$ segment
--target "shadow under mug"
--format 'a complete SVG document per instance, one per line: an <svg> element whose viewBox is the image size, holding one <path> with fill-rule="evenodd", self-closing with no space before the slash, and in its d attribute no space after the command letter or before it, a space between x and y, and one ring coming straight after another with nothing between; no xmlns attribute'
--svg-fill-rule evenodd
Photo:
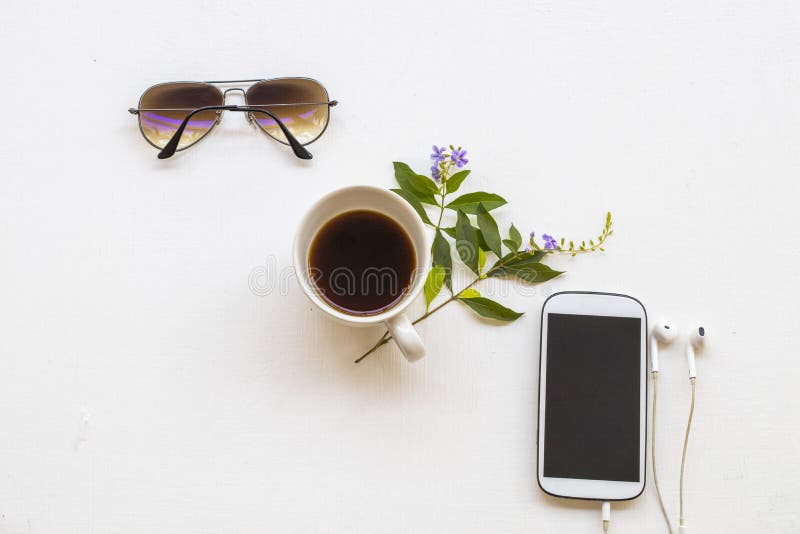
<svg viewBox="0 0 800 534"><path fill-rule="evenodd" d="M417 332L405 314L407 308L423 289L430 263L430 244L425 227L418 215L406 201L393 192L372 186L353 186L334 191L323 197L312 206L301 221L294 240L293 261L299 283L310 300L331 317L341 322L354 326L371 326L384 323L407 360L416 361L425 356L425 348ZM404 297L389 309L374 315L362 316L350 315L333 307L320 297L309 275L309 251L314 238L323 225L336 216L354 210L370 210L379 212L393 219L403 228L410 238L416 255L416 265L412 281Z"/></svg>

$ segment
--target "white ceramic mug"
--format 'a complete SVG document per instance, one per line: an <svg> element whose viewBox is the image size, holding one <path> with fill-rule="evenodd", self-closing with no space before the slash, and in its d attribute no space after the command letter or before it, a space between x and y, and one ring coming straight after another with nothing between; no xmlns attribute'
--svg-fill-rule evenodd
<svg viewBox="0 0 800 534"><path fill-rule="evenodd" d="M425 355L425 348L418 334L404 312L423 289L431 260L429 239L424 225L415 211L405 200L391 191L371 186L353 186L331 192L316 202L302 219L294 241L293 260L299 282L309 299L323 311L335 319L353 326L371 326L384 323L408 361L417 361ZM363 209L377 211L393 219L405 230L412 242L416 257L416 266L411 284L404 297L392 307L378 314L365 316L350 315L331 306L319 296L309 275L309 249L316 234L326 222L345 212Z"/></svg>

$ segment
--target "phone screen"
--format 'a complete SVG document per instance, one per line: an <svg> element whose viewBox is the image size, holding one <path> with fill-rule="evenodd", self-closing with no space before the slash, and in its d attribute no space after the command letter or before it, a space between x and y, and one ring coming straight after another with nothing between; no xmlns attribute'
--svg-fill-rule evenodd
<svg viewBox="0 0 800 534"><path fill-rule="evenodd" d="M547 322L546 392L543 473L547 477L635 482L640 482L640 403L642 372L641 341L641 318L548 313Z"/></svg>

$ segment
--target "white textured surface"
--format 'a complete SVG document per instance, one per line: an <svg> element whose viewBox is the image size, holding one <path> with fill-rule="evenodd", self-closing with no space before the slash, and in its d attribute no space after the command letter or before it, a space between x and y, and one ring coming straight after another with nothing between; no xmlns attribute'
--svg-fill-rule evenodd
<svg viewBox="0 0 800 534"><path fill-rule="evenodd" d="M490 327L456 306L422 324L431 355L411 366L391 347L357 367L351 360L381 332L335 325L312 308L293 281L285 294L253 295L247 277L260 265L289 266L292 230L311 200L338 186L357 183L391 186L391 160L400 159L422 169L431 143L461 143L470 150L474 186L494 190L512 201L497 216L522 228L581 236L597 232L607 208L616 215L616 232L605 255L556 262L570 273L545 288L623 291L643 299L651 314L670 314L683 326L702 318L711 334L712 350L698 359L698 410L689 459L687 513L694 532L800 531L800 445L796 322L799 287L798 178L800 165L800 6L792 1L442 3L410 1L384 6L377 2L135 2L13 2L3 8L3 125L0 136L0 533L280 532L363 533L598 532L600 506L549 499L536 487L534 450L538 316L545 289L508 295L506 302L529 313L512 326ZM305 165L230 113L212 138L171 161L158 161L126 111L148 85L164 80L288 75L315 75L342 102L325 137L311 147L316 159ZM661 475L674 514L681 435L690 396L681 348L662 352ZM612 528L615 533L664 532L654 494L650 486L640 500L614 507Z"/></svg>

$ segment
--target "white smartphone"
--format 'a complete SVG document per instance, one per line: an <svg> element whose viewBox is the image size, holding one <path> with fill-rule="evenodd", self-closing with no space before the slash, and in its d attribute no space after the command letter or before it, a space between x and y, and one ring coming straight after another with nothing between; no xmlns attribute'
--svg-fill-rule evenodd
<svg viewBox="0 0 800 534"><path fill-rule="evenodd" d="M639 497L645 485L647 326L646 310L638 300L625 295L585 292L561 292L546 299L542 310L540 351L537 479L541 489L552 496L602 500L625 500Z"/></svg>

